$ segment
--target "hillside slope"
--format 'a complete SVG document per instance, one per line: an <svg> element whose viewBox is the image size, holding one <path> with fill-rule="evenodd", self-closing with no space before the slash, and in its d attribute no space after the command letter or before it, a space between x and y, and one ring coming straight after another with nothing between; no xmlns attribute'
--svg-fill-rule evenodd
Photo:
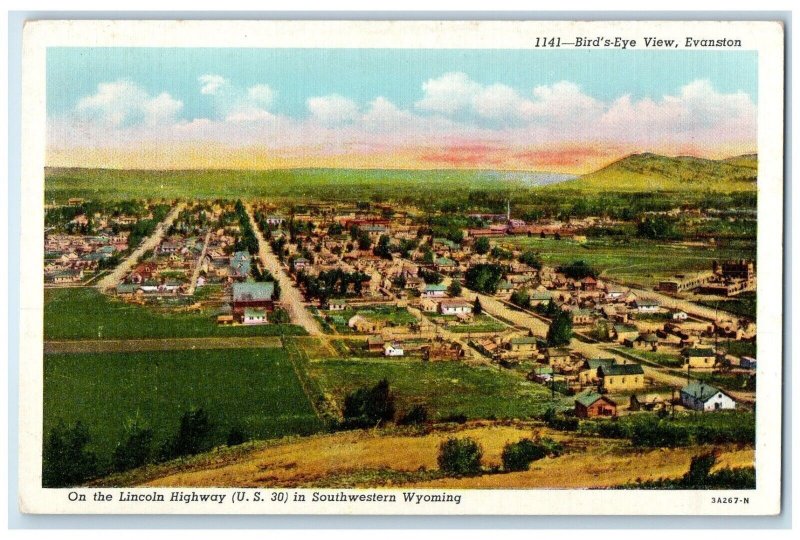
<svg viewBox="0 0 800 540"><path fill-rule="evenodd" d="M753 154L740 156L721 160L713 160L686 156L670 157L649 153L629 155L603 168L574 180L558 184L558 188L565 188L595 191L684 191L705 190L726 192L735 191L755 191L757 175L757 156Z"/></svg>

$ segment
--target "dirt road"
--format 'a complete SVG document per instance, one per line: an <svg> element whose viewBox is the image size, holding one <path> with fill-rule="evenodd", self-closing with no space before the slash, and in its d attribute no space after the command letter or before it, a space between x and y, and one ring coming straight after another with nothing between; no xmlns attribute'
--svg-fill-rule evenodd
<svg viewBox="0 0 800 540"><path fill-rule="evenodd" d="M303 297L292 281L285 273L277 257L272 251L268 243L264 238L255 221L251 207L248 203L246 210L255 234L259 243L259 257L263 265L275 278L279 284L281 292L281 302L287 311L292 323L302 326L311 336L323 336L324 334L318 323L305 307Z"/></svg>
<svg viewBox="0 0 800 540"><path fill-rule="evenodd" d="M102 291L116 286L133 268L145 252L156 248L163 238L172 223L186 204L181 202L174 207L162 222L157 225L153 234L146 239L124 260L115 268L98 282L96 287Z"/></svg>

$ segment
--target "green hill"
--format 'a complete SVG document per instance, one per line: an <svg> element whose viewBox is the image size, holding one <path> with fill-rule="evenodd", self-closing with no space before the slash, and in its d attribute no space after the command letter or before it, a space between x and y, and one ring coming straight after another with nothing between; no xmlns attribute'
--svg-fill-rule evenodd
<svg viewBox="0 0 800 540"><path fill-rule="evenodd" d="M686 156L670 157L649 153L630 155L594 172L582 176L576 179L557 184L556 188L570 188L593 191L683 191L706 190L723 192L740 191L755 191L757 175L757 155L753 154L739 156L721 160L713 160Z"/></svg>

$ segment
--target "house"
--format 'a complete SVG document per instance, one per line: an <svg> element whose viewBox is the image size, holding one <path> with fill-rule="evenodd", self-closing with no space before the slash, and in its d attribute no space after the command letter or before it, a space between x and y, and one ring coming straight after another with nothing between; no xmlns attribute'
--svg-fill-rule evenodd
<svg viewBox="0 0 800 540"><path fill-rule="evenodd" d="M372 321L361 315L356 314L349 319L347 325L356 332L363 333L372 333L379 332L384 327L385 323L381 321Z"/></svg>
<svg viewBox="0 0 800 540"><path fill-rule="evenodd" d="M230 269L229 274L231 278L242 280L246 279L250 275L251 267L251 259L250 254L246 251L237 251L230 257Z"/></svg>
<svg viewBox="0 0 800 540"><path fill-rule="evenodd" d="M655 352L657 351L659 338L655 333L643 333L633 340L626 339L623 343L627 346L635 349L648 350Z"/></svg>
<svg viewBox="0 0 800 540"><path fill-rule="evenodd" d="M755 370L757 365L756 362L756 358L747 356L741 356L739 362L740 368L747 369Z"/></svg>
<svg viewBox="0 0 800 540"><path fill-rule="evenodd" d="M645 384L643 368L638 364L616 364L605 367L599 367L597 371L598 385L602 392L610 392L641 389Z"/></svg>
<svg viewBox="0 0 800 540"><path fill-rule="evenodd" d="M736 402L730 395L710 385L700 382L693 382L681 389L681 402L685 407L693 410L702 411L731 410L736 408Z"/></svg>
<svg viewBox="0 0 800 540"><path fill-rule="evenodd" d="M608 286L606 292L606 299L613 302L623 301L626 291L624 289Z"/></svg>
<svg viewBox="0 0 800 540"><path fill-rule="evenodd" d="M385 342L383 348L384 356L391 357L398 357L404 355L404 350L402 344L398 342Z"/></svg>
<svg viewBox="0 0 800 540"><path fill-rule="evenodd" d="M591 276L588 276L581 281L581 290L586 291L592 291L596 290L597 286L597 280Z"/></svg>
<svg viewBox="0 0 800 540"><path fill-rule="evenodd" d="M597 358L585 360L580 369L578 376L579 383L583 386L597 384L598 382L598 368L611 366L615 364L615 360L612 358Z"/></svg>
<svg viewBox="0 0 800 540"><path fill-rule="evenodd" d="M266 310L262 309L254 308L245 308L243 311L242 323L247 325L264 324L268 322L267 318L267 314Z"/></svg>
<svg viewBox="0 0 800 540"><path fill-rule="evenodd" d="M636 394L632 394L629 403L629 410L634 411L638 411L642 410L651 411L664 407L665 403L662 397L657 394L648 394L637 396Z"/></svg>
<svg viewBox="0 0 800 540"><path fill-rule="evenodd" d="M506 297L510 296L514 289L514 286L508 280L503 280L499 282L497 287L496 296L502 297Z"/></svg>
<svg viewBox="0 0 800 540"><path fill-rule="evenodd" d="M716 363L716 356L714 350L711 348L687 348L682 351L681 355L683 359L683 367L687 368L704 369L710 369L714 367Z"/></svg>
<svg viewBox="0 0 800 540"><path fill-rule="evenodd" d="M448 361L457 360L465 355L463 347L458 342L439 341L435 341L423 348L423 359L427 361Z"/></svg>
<svg viewBox="0 0 800 540"><path fill-rule="evenodd" d="M424 289L421 295L424 298L442 298L447 296L447 286L442 284L426 284Z"/></svg>
<svg viewBox="0 0 800 540"><path fill-rule="evenodd" d="M445 272L455 270L459 265L453 260L447 257L440 257L435 259L434 264L437 270Z"/></svg>
<svg viewBox="0 0 800 540"><path fill-rule="evenodd" d="M591 324L595 321L595 317L590 310L582 309L577 309L572 312L572 321L574 325L587 325Z"/></svg>
<svg viewBox="0 0 800 540"><path fill-rule="evenodd" d="M342 299L332 299L328 301L327 308L330 311L343 311L347 308L347 304L346 300Z"/></svg>
<svg viewBox="0 0 800 540"><path fill-rule="evenodd" d="M380 335L372 335L367 338L367 347L370 352L382 352L385 343L384 338Z"/></svg>
<svg viewBox="0 0 800 540"><path fill-rule="evenodd" d="M682 311L676 311L672 313L671 312L671 316L672 320L680 321L684 321L688 319L688 315L686 312Z"/></svg>
<svg viewBox="0 0 800 540"><path fill-rule="evenodd" d="M656 301L640 299L636 299L633 303L633 307L640 313L657 313L660 309L660 304Z"/></svg>
<svg viewBox="0 0 800 540"><path fill-rule="evenodd" d="M537 340L535 337L525 336L523 337L519 337L511 338L507 343L507 349L511 351L522 353L534 353L537 349Z"/></svg>
<svg viewBox="0 0 800 540"><path fill-rule="evenodd" d="M554 372L553 368L548 366L536 366L532 371L527 374L527 379L531 381L537 382L541 384L547 383L553 380Z"/></svg>
<svg viewBox="0 0 800 540"><path fill-rule="evenodd" d="M311 265L310 261L305 258L301 257L294 260L293 265L295 272L298 272L305 269Z"/></svg>
<svg viewBox="0 0 800 540"><path fill-rule="evenodd" d="M222 315L217 316L217 324L222 325L230 325L234 324L235 320L233 316L231 315L226 314L222 314Z"/></svg>
<svg viewBox="0 0 800 540"><path fill-rule="evenodd" d="M421 309L423 312L434 313L438 311L438 302L431 298L422 298L419 304Z"/></svg>
<svg viewBox="0 0 800 540"><path fill-rule="evenodd" d="M552 298L552 294L548 291L535 291L530 294L530 306L535 307L541 305L548 306Z"/></svg>
<svg viewBox="0 0 800 540"><path fill-rule="evenodd" d="M467 301L461 300L443 300L439 302L439 312L443 315L453 315L468 314L472 313L473 305Z"/></svg>
<svg viewBox="0 0 800 540"><path fill-rule="evenodd" d="M634 340L639 334L638 329L634 326L622 324L615 324L611 330L611 336L616 342L623 343L627 339Z"/></svg>
<svg viewBox="0 0 800 540"><path fill-rule="evenodd" d="M571 362L571 353L570 349L564 348L547 348L545 352L545 359L547 360L547 364L552 367L559 367L567 365Z"/></svg>
<svg viewBox="0 0 800 540"><path fill-rule="evenodd" d="M577 418L603 417L614 417L617 413L617 404L610 398L594 391L589 391L580 394L576 397L574 411Z"/></svg>
<svg viewBox="0 0 800 540"><path fill-rule="evenodd" d="M245 308L262 308L271 311L274 307L274 282L242 282L240 283L234 283L232 287L232 306L234 313L242 313Z"/></svg>

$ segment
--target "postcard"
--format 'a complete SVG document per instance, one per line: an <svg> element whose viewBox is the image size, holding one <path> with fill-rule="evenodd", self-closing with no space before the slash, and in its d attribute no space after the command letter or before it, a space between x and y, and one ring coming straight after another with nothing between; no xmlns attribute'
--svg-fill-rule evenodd
<svg viewBox="0 0 800 540"><path fill-rule="evenodd" d="M781 508L784 29L778 22L646 21L29 21L24 32L19 471L21 512L57 514L240 514L775 515Z"/></svg>

